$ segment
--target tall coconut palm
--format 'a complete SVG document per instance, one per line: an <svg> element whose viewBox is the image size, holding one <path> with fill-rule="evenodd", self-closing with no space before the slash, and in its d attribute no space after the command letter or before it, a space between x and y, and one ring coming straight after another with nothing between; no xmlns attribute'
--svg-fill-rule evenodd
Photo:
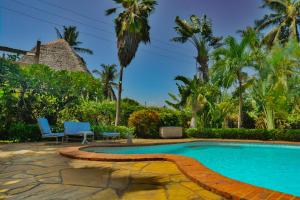
<svg viewBox="0 0 300 200"><path fill-rule="evenodd" d="M221 37L214 37L212 30L212 24L205 14L200 20L199 17L193 14L190 18L190 22L181 19L177 16L175 20L176 25L175 30L179 36L173 38L172 41L182 43L190 42L197 50L196 60L199 65L198 72L199 77L207 83L209 79L209 75L208 73L209 69L208 65L209 59L209 54L211 49L215 48L220 46Z"/></svg>
<svg viewBox="0 0 300 200"><path fill-rule="evenodd" d="M260 20L255 21L257 31L265 30L269 30L264 37L263 42L271 47L276 41L282 42L286 42L288 38L291 38L299 40L299 35L298 28L300 17L300 0L263 0L263 4L262 7L271 10L271 13L267 14Z"/></svg>
<svg viewBox="0 0 300 200"><path fill-rule="evenodd" d="M141 42L145 43L145 44L150 42L150 28L148 20L150 14L155 10L156 0L113 0L118 4L122 6L121 11L115 19L115 29L117 40L118 55L120 66L119 80L118 87L118 93L116 111L116 116L115 125L119 125L118 124L120 120L121 98L122 90L123 70L130 64L136 53ZM106 11L106 14L109 15L116 12L118 8L111 8Z"/></svg>
<svg viewBox="0 0 300 200"><path fill-rule="evenodd" d="M249 37L243 37L240 43L233 37L230 36L225 39L225 46L216 50L214 53L215 58L215 62L213 70L215 78L219 84L226 88L230 87L237 82L238 86L238 91L237 91L239 98L239 109L238 128L242 128L242 120L243 98L243 91L245 87L245 81L247 77L246 73L242 71L245 67L249 66L251 58L251 54L248 50L249 41Z"/></svg>
<svg viewBox="0 0 300 200"><path fill-rule="evenodd" d="M103 85L103 93L105 98L110 101L114 100L114 101L116 100L116 96L114 90L117 86L117 84L115 81L117 77L117 72L116 65L114 64L108 65L110 64L103 64L101 65L102 69L101 71L97 70L94 70L93 73L95 73L99 75L102 83Z"/></svg>
<svg viewBox="0 0 300 200"><path fill-rule="evenodd" d="M83 43L78 40L79 38L79 33L77 30L76 26L63 26L63 32L59 32L61 31L57 28L55 28L57 35L57 36L59 39L63 39L67 41L70 46L78 53L86 53L92 55L93 53L93 51L89 49L80 47L78 46L82 44Z"/></svg>

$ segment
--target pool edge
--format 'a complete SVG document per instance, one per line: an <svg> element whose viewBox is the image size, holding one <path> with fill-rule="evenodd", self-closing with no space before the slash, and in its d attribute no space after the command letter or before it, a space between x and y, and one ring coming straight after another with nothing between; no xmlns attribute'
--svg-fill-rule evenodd
<svg viewBox="0 0 300 200"><path fill-rule="evenodd" d="M198 161L192 158L184 156L179 155L167 154L111 154L87 152L81 150L84 148L93 147L106 147L127 146L129 145L111 144L108 145L92 145L76 147L67 147L59 150L59 153L63 156L68 157L73 159L77 159L95 161L120 162L157 161L167 161L175 163L180 171L194 182L204 188L228 199L287 199L300 200L300 197L295 196L272 190L256 186L228 178L208 168L204 165ZM133 146L141 146L154 145L152 144L139 144Z"/></svg>

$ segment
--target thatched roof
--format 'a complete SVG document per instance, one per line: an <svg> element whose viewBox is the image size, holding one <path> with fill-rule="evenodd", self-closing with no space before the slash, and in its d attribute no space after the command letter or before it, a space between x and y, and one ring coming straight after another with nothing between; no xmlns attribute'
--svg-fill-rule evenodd
<svg viewBox="0 0 300 200"><path fill-rule="evenodd" d="M60 40L53 41L43 44L41 44L40 49L39 59L38 63L47 65L52 68L56 70L80 71L88 72L88 70L85 64L82 59L64 39L58 39ZM22 57L20 61L21 63L32 64L36 63L35 57L36 51L36 45L32 50Z"/></svg>

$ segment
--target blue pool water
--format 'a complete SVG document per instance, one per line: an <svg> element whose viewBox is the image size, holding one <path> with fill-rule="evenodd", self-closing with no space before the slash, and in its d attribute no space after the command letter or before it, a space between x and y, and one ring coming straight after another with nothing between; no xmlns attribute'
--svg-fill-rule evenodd
<svg viewBox="0 0 300 200"><path fill-rule="evenodd" d="M84 149L84 151L103 153L124 154L145 154L162 153L184 155L196 159L209 168L227 177L254 185L295 195L300 197L300 146L286 145L259 144L249 143L231 143L209 142L195 142L191 143L186 143L162 145L127 147L92 147Z"/></svg>

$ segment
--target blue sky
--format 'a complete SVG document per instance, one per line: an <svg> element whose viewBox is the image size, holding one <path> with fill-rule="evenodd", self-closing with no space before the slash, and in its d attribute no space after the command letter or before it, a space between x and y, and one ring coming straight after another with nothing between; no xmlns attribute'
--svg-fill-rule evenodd
<svg viewBox="0 0 300 200"><path fill-rule="evenodd" d="M177 90L174 79L175 75L181 75L192 76L195 72L195 51L192 46L172 43L170 39L176 35L173 28L175 26L174 20L177 15L183 18L188 18L192 13L200 16L204 14L208 15L212 20L215 35L219 36L236 35L236 31L244 28L253 25L255 19L259 19L265 14L265 10L258 7L261 5L261 0L158 0L158 5L155 11L150 17L151 33L151 44L147 45L141 45L135 58L131 64L125 71L124 76L124 89L123 96L133 98L144 104L146 101L148 105L164 105L164 100L168 99L168 92L176 93ZM118 63L114 31L113 18L105 16L105 10L114 6L112 0L34 0L0 0L0 45L4 45L16 48L28 50L34 46L37 39L43 42L48 42L56 39L56 33L53 27L59 27L61 25L76 25L81 33L79 39L83 42L82 47L87 47L95 51L93 56L83 55L88 65L90 70L97 69L103 63L107 64ZM71 11L63 8L69 8Z"/></svg>

